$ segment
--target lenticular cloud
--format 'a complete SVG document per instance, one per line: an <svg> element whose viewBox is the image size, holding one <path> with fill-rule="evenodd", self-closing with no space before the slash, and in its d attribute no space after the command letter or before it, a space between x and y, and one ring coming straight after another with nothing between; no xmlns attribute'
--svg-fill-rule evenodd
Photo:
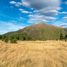
<svg viewBox="0 0 67 67"><path fill-rule="evenodd" d="M37 11L44 15L49 16L47 15L51 16L56 15L58 10L59 10L60 2L60 0L24 0L29 6L36 9L37 10L39 10Z"/></svg>
<svg viewBox="0 0 67 67"><path fill-rule="evenodd" d="M33 8L40 9L48 7L52 7L57 8L60 4L60 0L24 0L24 1L29 3L31 7L32 6Z"/></svg>
<svg viewBox="0 0 67 67"><path fill-rule="evenodd" d="M53 17L58 14L58 10L60 10L60 2L62 1L58 0L23 0L25 1L22 0L23 3L24 1L24 3L27 7L31 7L35 9L35 13L39 15L43 15L43 18L45 16L49 17Z"/></svg>

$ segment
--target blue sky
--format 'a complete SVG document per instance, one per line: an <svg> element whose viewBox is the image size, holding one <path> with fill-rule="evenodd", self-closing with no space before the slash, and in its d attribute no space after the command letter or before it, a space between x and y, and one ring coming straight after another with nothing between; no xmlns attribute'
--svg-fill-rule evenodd
<svg viewBox="0 0 67 67"><path fill-rule="evenodd" d="M15 31L25 27L32 24L36 24L40 22L44 22L45 23L54 25L58 26L67 27L67 0L0 0L0 34L3 34L11 31Z"/></svg>

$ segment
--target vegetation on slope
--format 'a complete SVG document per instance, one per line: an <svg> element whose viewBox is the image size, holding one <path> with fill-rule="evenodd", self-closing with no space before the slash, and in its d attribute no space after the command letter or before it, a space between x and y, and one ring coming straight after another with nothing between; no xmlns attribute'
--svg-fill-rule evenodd
<svg viewBox="0 0 67 67"><path fill-rule="evenodd" d="M25 28L17 31L15 32L10 32L5 34L1 36L0 35L0 39L5 40L3 41L9 42L7 41L16 42L18 40L23 40L21 41L26 40L58 40L67 39L66 30L62 28L50 25L44 24L35 24L37 25L33 25Z"/></svg>

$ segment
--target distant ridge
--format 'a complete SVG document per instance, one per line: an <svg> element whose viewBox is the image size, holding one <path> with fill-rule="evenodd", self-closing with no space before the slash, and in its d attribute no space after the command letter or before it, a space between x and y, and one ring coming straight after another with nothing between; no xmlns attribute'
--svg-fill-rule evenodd
<svg viewBox="0 0 67 67"><path fill-rule="evenodd" d="M32 25L19 30L14 32L10 32L5 34L1 36L1 39L5 41L10 41L8 40L12 41L23 40L57 40L64 39L66 35L66 29L59 27L47 24L41 23L33 25Z"/></svg>

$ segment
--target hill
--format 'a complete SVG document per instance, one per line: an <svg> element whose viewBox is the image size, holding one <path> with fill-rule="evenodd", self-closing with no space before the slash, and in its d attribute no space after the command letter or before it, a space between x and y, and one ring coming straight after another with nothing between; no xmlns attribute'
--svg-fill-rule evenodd
<svg viewBox="0 0 67 67"><path fill-rule="evenodd" d="M0 39L1 39L7 42L8 40L9 42L9 40L13 42L19 40L55 40L64 39L65 35L65 30L62 28L51 25L46 24L42 23L40 23L38 24L32 25L20 30L14 32L10 32L5 34L0 37Z"/></svg>

